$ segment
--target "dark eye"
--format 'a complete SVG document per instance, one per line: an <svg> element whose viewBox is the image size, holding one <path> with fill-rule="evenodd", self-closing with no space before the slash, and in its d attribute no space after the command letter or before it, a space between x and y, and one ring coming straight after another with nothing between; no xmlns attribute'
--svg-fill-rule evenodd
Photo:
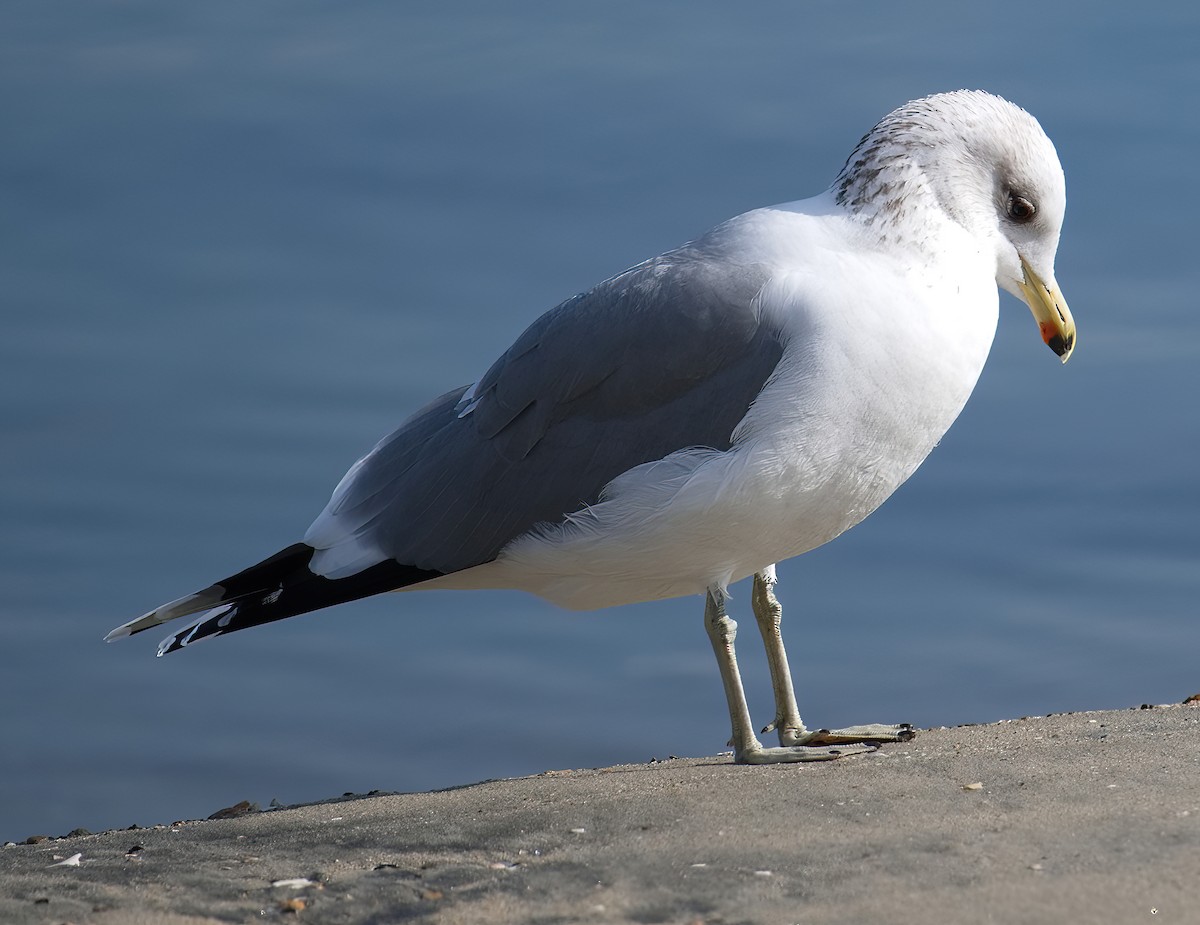
<svg viewBox="0 0 1200 925"><path fill-rule="evenodd" d="M1036 214L1036 206L1028 199L1014 194L1009 197L1007 205L1007 214L1015 223L1026 223L1032 220Z"/></svg>

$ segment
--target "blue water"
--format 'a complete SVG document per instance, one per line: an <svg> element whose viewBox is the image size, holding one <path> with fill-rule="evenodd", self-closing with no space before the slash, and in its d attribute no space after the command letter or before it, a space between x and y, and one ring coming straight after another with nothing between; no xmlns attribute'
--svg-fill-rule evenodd
<svg viewBox="0 0 1200 925"><path fill-rule="evenodd" d="M238 800L299 802L349 791L426 789L547 769L717 752L729 729L697 598L578 616L516 593L421 594L370 600L154 659L155 633L105 647L107 629L255 561L298 538L348 464L425 399L476 377L531 319L558 301L741 210L819 192L870 124L905 99L959 86L982 86L1029 107L1056 141L1068 174L1069 208L1057 273L1080 327L1079 350L1065 369L1041 343L1027 309L1006 295L993 357L965 414L917 476L859 530L780 569L786 628L803 712L816 725L904 719L924 726L1181 699L1198 690L1200 320L1195 298L1200 7L1184 3L1095 10L1087 4L871 4L714 3L496 4L9 2L0 10L0 683L0 839L199 817ZM754 717L769 720L770 684L751 632L741 650Z"/></svg>

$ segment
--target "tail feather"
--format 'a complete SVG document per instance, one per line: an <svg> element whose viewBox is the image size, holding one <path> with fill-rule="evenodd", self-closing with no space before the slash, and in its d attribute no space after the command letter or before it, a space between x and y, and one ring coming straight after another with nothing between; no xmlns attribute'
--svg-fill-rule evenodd
<svg viewBox="0 0 1200 925"><path fill-rule="evenodd" d="M253 566L200 591L164 605L110 632L106 642L138 633L174 619L204 611L199 618L163 641L158 650L159 656L178 650L196 641L400 588L437 577L443 573L386 560L347 578L329 579L311 572L309 565L315 549L299 542Z"/></svg>

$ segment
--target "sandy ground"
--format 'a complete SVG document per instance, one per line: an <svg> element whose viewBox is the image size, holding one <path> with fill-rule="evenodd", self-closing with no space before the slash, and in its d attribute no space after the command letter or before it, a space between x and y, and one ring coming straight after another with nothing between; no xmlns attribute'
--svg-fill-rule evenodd
<svg viewBox="0 0 1200 925"><path fill-rule="evenodd" d="M1200 923L1200 704L1022 719L989 725L922 731L915 740L837 762L756 768L732 766L728 756L546 774L440 792L365 797L197 822L7 846L0 850L0 921L7 923L168 923L257 922L382 923L387 922L886 923Z"/></svg>

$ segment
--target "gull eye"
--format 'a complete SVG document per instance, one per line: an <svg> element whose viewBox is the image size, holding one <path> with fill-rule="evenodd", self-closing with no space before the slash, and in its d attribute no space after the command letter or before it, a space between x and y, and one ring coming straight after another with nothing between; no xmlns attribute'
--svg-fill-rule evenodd
<svg viewBox="0 0 1200 925"><path fill-rule="evenodd" d="M1015 222L1023 224L1032 220L1037 212L1036 206L1029 199L1014 194L1010 194L1007 205L1007 215Z"/></svg>

